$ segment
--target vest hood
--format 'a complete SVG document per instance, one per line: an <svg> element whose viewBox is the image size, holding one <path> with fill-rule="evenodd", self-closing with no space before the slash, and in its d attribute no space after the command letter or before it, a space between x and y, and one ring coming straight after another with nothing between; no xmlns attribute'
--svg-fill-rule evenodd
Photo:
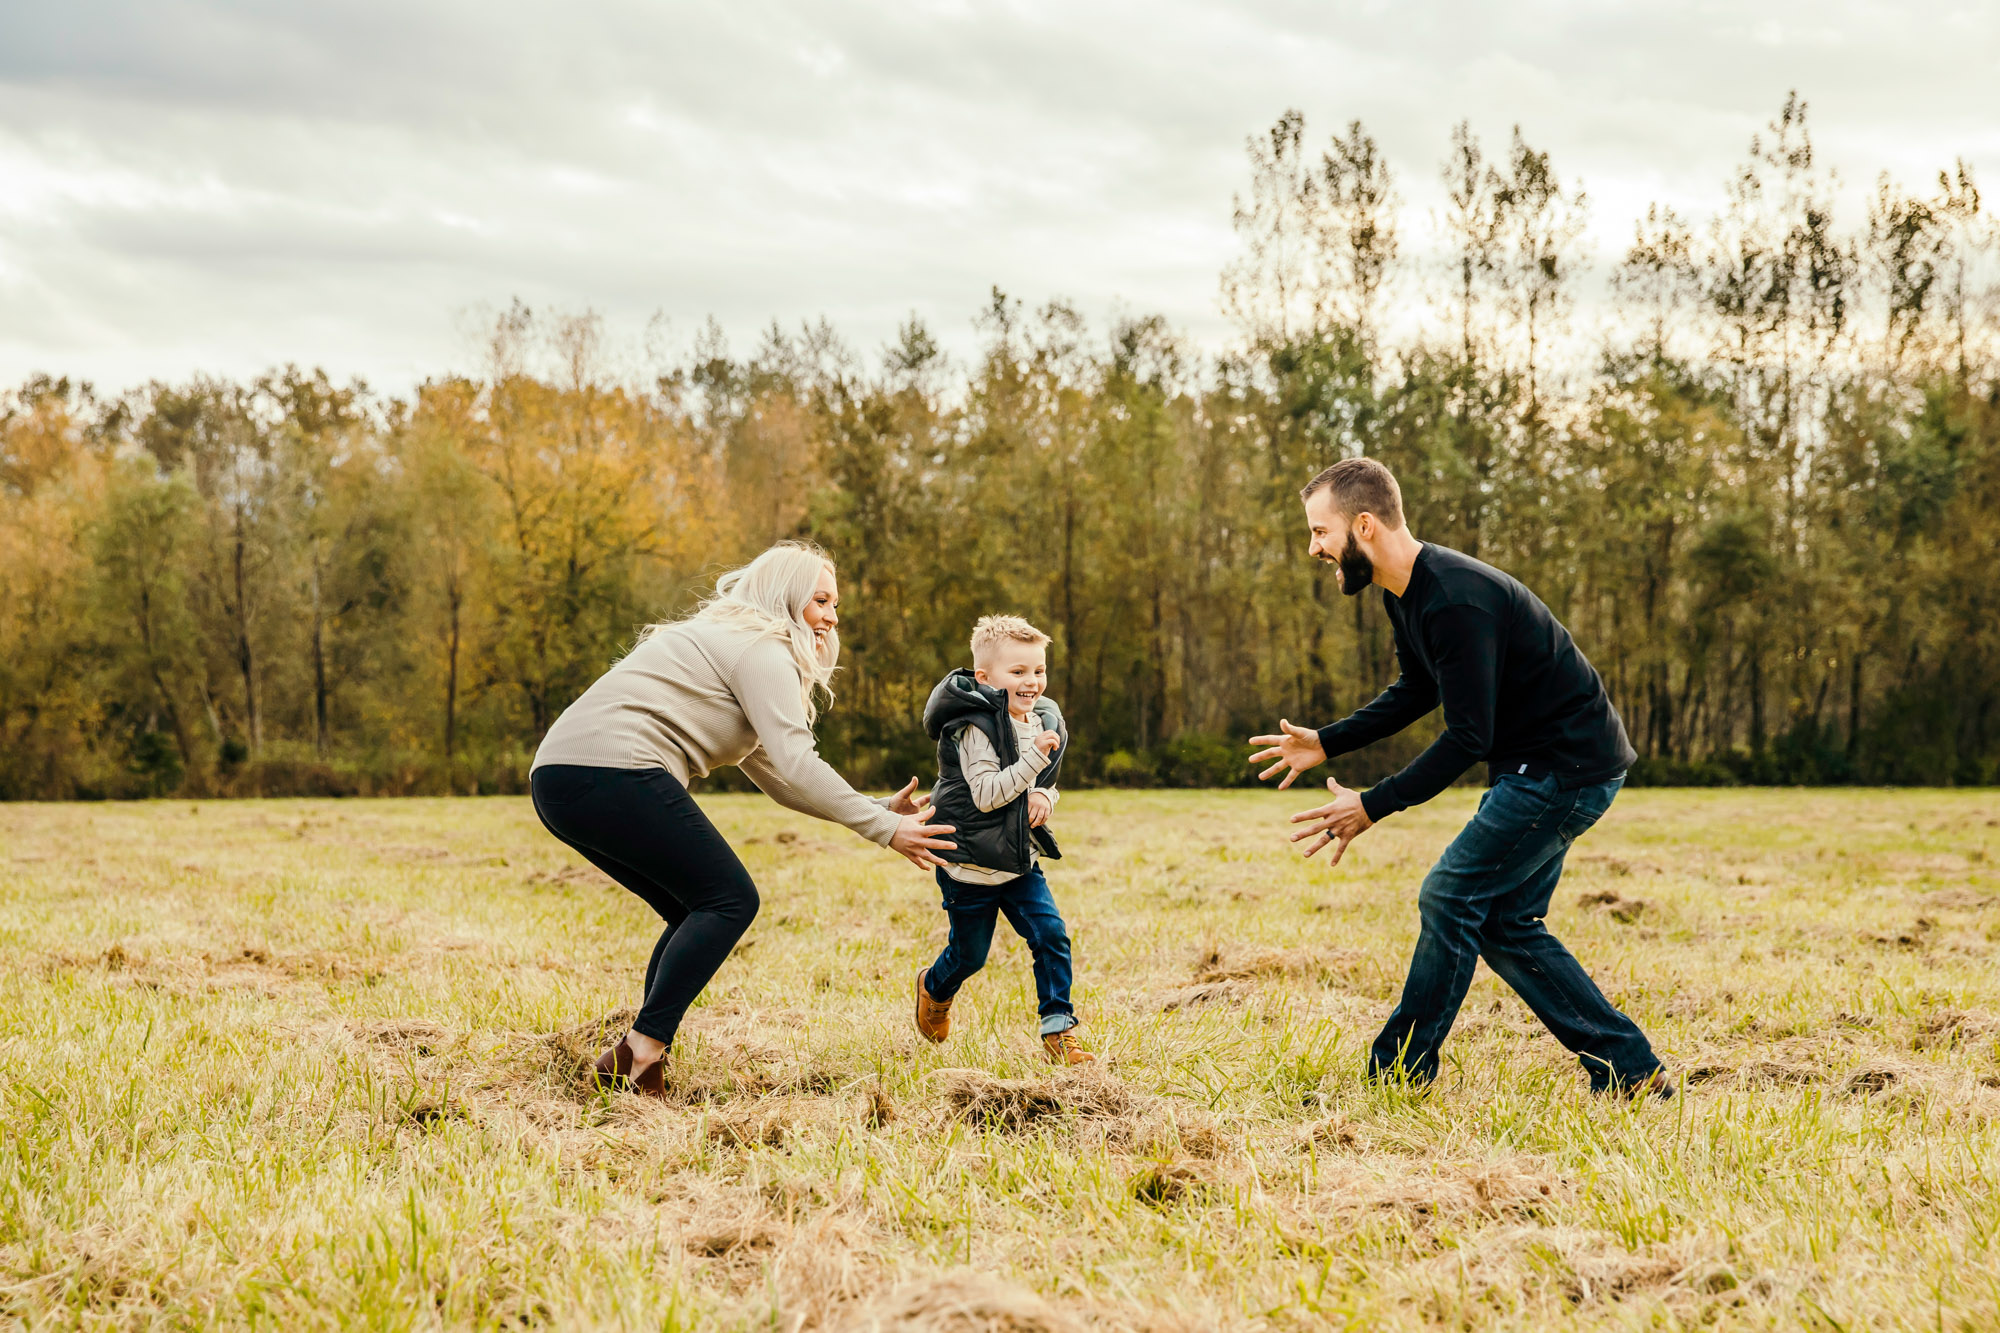
<svg viewBox="0 0 2000 1333"><path fill-rule="evenodd" d="M935 686L924 708L923 723L929 738L936 742L966 723L978 723L998 742L998 724L1008 711L1006 693L977 681L972 668L955 668ZM1060 710L1053 700L1044 695L1036 699L1034 709L1046 729L1065 731Z"/></svg>
<svg viewBox="0 0 2000 1333"><path fill-rule="evenodd" d="M927 734L934 742L956 727L977 720L991 721L997 713L1005 712L1005 695L1000 691L977 681L971 669L957 668L945 676L934 688L924 708L923 723Z"/></svg>

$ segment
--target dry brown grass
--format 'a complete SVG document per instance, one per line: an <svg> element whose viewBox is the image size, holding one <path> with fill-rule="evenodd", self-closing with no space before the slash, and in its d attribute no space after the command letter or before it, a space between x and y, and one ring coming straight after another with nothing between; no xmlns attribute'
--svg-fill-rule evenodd
<svg viewBox="0 0 2000 1333"><path fill-rule="evenodd" d="M587 1068L626 1022L653 927L637 902L576 864L513 800L0 808L0 1098L0 1327L615 1327L816 1330L1177 1330L1299 1328L1991 1326L2000 1321L2000 968L1999 798L1984 793L1630 793L1577 852L1553 923L1688 1080L1674 1104L1593 1102L1571 1061L1482 969L1430 1097L1367 1088L1357 1073L1408 957L1415 884L1469 802L1464 792L1371 831L1336 873L1288 856L1281 821L1298 799L1261 793L1072 795L1062 810L1071 857L1050 869L1077 943L1080 1004L1100 1065L1062 1072L1041 1064L1025 952L1007 938L959 1003L952 1042L934 1049L907 1028L907 979L941 941L932 887L878 852L748 798L709 800L763 885L765 913L689 1021L664 1104L598 1092Z"/></svg>

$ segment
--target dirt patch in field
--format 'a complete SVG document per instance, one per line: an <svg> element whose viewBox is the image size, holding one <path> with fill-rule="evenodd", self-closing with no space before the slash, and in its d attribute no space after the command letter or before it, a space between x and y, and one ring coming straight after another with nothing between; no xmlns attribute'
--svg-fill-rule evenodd
<svg viewBox="0 0 2000 1333"><path fill-rule="evenodd" d="M1214 1162L1235 1157L1242 1147L1213 1114L1199 1106L1134 1090L1109 1073L1087 1067L1044 1079L1001 1079L975 1069L936 1070L927 1081L950 1119L1000 1132L1021 1133L1045 1126L1067 1128L1100 1143L1106 1151L1166 1161Z"/></svg>
<svg viewBox="0 0 2000 1333"><path fill-rule="evenodd" d="M1901 948L1920 948L1931 943L1938 924L1935 919L1927 916L1919 916L1914 923L1905 929L1882 932L1864 932L1861 938L1876 944Z"/></svg>
<svg viewBox="0 0 2000 1333"><path fill-rule="evenodd" d="M766 1251L775 1248L782 1238L781 1230L760 1221L703 1226L684 1234L683 1244L691 1255L713 1258L731 1257L747 1252Z"/></svg>
<svg viewBox="0 0 2000 1333"><path fill-rule="evenodd" d="M2000 1017L1975 1011L1952 1009L1930 1014L1918 1022L1912 1042L1913 1048L1921 1050L1955 1047L1968 1042L1981 1040L2000 1033Z"/></svg>
<svg viewBox="0 0 2000 1333"><path fill-rule="evenodd" d="M684 1108L773 1096L839 1097L861 1079L845 1071L788 1058L776 1050L750 1043L683 1031L697 1040L677 1042L667 1072L668 1102ZM599 1094L594 1072L596 1059L628 1031L638 1010L622 1008L580 1025L533 1040L541 1069L565 1094L587 1101Z"/></svg>
<svg viewBox="0 0 2000 1333"><path fill-rule="evenodd" d="M1965 1076L1978 1076L1990 1063L1982 1057L2000 1041L2000 1015L1988 1010L1941 1008L1904 1018L1843 1011L1818 1019L1779 1018L1768 1024L1738 1020L1746 1050L1712 1046L1691 1053L1677 1075L1690 1089L1710 1085L1752 1089L1823 1088L1836 1097L1868 1096L1891 1089L1953 1098L1966 1091Z"/></svg>
<svg viewBox="0 0 2000 1333"><path fill-rule="evenodd" d="M1574 1304L1585 1304L1595 1300L1618 1300L1642 1290L1656 1290L1670 1284L1683 1267L1679 1256L1652 1245L1636 1251L1618 1249L1604 1244L1604 1239L1585 1236L1572 1240L1567 1232L1558 1232L1555 1247L1569 1269L1562 1283L1564 1295ZM1547 1246L1549 1237L1538 1242Z"/></svg>
<svg viewBox="0 0 2000 1333"><path fill-rule="evenodd" d="M346 1024L347 1030L357 1037L374 1045L411 1052L418 1055L429 1056L451 1044L454 1039L450 1031L441 1025L427 1020L408 1018L397 1018L388 1020L352 1021Z"/></svg>
<svg viewBox="0 0 2000 1333"><path fill-rule="evenodd" d="M1704 1060L1688 1065L1682 1078L1691 1088L1715 1083L1750 1089L1825 1087L1842 1097L1864 1097L1896 1087L1905 1087L1928 1082L1928 1072L1918 1064L1877 1056L1857 1066L1847 1063L1854 1055L1851 1051L1831 1052L1846 1056L1838 1062L1795 1055L1789 1059Z"/></svg>
<svg viewBox="0 0 2000 1333"><path fill-rule="evenodd" d="M1217 981L1200 983L1171 990L1161 997L1159 1007L1164 1012L1215 1004L1240 1004L1255 994L1253 986L1241 981Z"/></svg>
<svg viewBox="0 0 2000 1333"><path fill-rule="evenodd" d="M773 1299L786 1313L783 1325L787 1330L823 1330L842 1325L837 1321L860 1301L888 1286L881 1260L885 1238L871 1226L858 1198L834 1198L781 1181L767 1181L762 1189L680 1178L653 1210L624 1220L624 1230L672 1238L706 1281L748 1302L736 1315L761 1326Z"/></svg>
<svg viewBox="0 0 2000 1333"><path fill-rule="evenodd" d="M1323 984L1345 977L1365 957L1360 951L1339 949L1244 947L1211 945L1199 953L1194 963L1192 979L1197 986L1223 983L1274 980L1307 980Z"/></svg>
<svg viewBox="0 0 2000 1333"><path fill-rule="evenodd" d="M1039 1122L1072 1117L1091 1119L1114 1119L1132 1116L1137 1109L1135 1095L1123 1084L1104 1074L1073 1074L1046 1080L996 1078L978 1069L951 1068L934 1071L928 1082L954 1118L988 1128L1016 1131L1028 1129Z"/></svg>
<svg viewBox="0 0 2000 1333"><path fill-rule="evenodd" d="M1454 1025L1453 1032L1457 1037L1472 1038L1491 1032L1514 1037L1525 1037L1544 1031L1531 1013L1511 993L1504 998L1494 998L1482 1010L1466 1010Z"/></svg>
<svg viewBox="0 0 2000 1333"><path fill-rule="evenodd" d="M800 1108L786 1101L771 1101L714 1113L707 1118L705 1133L710 1142L729 1148L781 1147L808 1117L802 1114Z"/></svg>
<svg viewBox="0 0 2000 1333"><path fill-rule="evenodd" d="M1201 1201L1213 1196L1218 1184L1201 1166L1185 1162L1158 1162L1143 1167L1128 1180L1127 1189L1137 1201L1151 1208L1164 1210L1186 1201Z"/></svg>
<svg viewBox="0 0 2000 1333"><path fill-rule="evenodd" d="M469 1120L473 1117L465 1106L452 1100L426 1097L421 1097L395 1109L396 1118L403 1123L421 1130L431 1130L452 1122Z"/></svg>
<svg viewBox="0 0 2000 1333"><path fill-rule="evenodd" d="M1384 1173L1378 1164L1349 1159L1321 1172L1320 1191L1339 1210L1354 1213L1385 1211L1401 1212L1419 1220L1541 1218L1555 1205L1570 1198L1572 1192L1567 1183L1540 1159L1522 1156L1462 1165L1442 1165L1432 1170Z"/></svg>
<svg viewBox="0 0 2000 1333"><path fill-rule="evenodd" d="M94 954L62 950L42 954L37 971L44 977L52 977L65 972L98 971L135 977L149 970L150 960L141 952L118 942Z"/></svg>
<svg viewBox="0 0 2000 1333"><path fill-rule="evenodd" d="M381 966L366 966L346 956L322 950L282 953L259 947L244 947L231 952L204 955L216 976L231 974L274 974L293 981L339 982L372 980L384 975Z"/></svg>
<svg viewBox="0 0 2000 1333"><path fill-rule="evenodd" d="M1565 1231L1553 1239L1543 1238L1542 1245L1555 1251L1562 1263L1556 1274L1560 1290L1569 1303L1580 1306L1598 1302L1622 1302L1642 1295L1665 1299L1676 1294L1675 1286L1691 1273L1671 1247L1653 1244L1632 1252L1615 1247L1615 1242L1570 1241Z"/></svg>
<svg viewBox="0 0 2000 1333"><path fill-rule="evenodd" d="M1156 1114L1151 1124L1135 1141L1136 1150L1163 1154L1177 1151L1199 1159L1208 1160L1234 1157L1240 1145L1212 1115L1197 1108L1177 1108Z"/></svg>
<svg viewBox="0 0 2000 1333"><path fill-rule="evenodd" d="M40 969L44 975L92 970L107 974L112 984L187 996L242 989L274 995L298 982L326 983L375 980L385 973L381 966L365 966L344 955L322 950L280 952L261 946L158 953L116 943L93 955L59 951L45 955Z"/></svg>
<svg viewBox="0 0 2000 1333"><path fill-rule="evenodd" d="M1298 986L1324 988L1350 982L1367 962L1367 956L1359 950L1339 949L1245 947L1210 944L1197 952L1190 967L1190 982L1159 992L1155 1001L1162 1012L1218 1005L1242 1005L1258 995L1263 983L1288 982Z"/></svg>
<svg viewBox="0 0 2000 1333"><path fill-rule="evenodd" d="M1648 902L1639 899L1627 898L1612 890L1581 894L1577 900L1579 905L1606 914L1616 921L1628 924L1638 920L1649 911Z"/></svg>
<svg viewBox="0 0 2000 1333"><path fill-rule="evenodd" d="M658 1211L654 1220L672 1228L666 1233L675 1236L690 1255L708 1258L743 1257L777 1249L792 1239L803 1219L795 1208L790 1217L773 1209L770 1199L763 1192L734 1185L720 1185L709 1179L677 1177L656 1200Z"/></svg>
<svg viewBox="0 0 2000 1333"><path fill-rule="evenodd" d="M1429 1261L1403 1284L1409 1299L1438 1318L1447 1316L1440 1293L1494 1294L1510 1306L1524 1295L1539 1291L1556 1308L1547 1312L1553 1317L1561 1309L1648 1298L1674 1304L1692 1300L1697 1292L1722 1285L1709 1269L1691 1263L1683 1245L1647 1244L1632 1250L1607 1233L1574 1227L1515 1225L1483 1229ZM1428 1269L1429 1281L1416 1277Z"/></svg>
<svg viewBox="0 0 2000 1333"><path fill-rule="evenodd" d="M836 1321L831 1327L842 1333L991 1333L1083 1333L1089 1326L1027 1289L984 1273L957 1271L905 1282L864 1308Z"/></svg>
<svg viewBox="0 0 2000 1333"><path fill-rule="evenodd" d="M1369 1146L1364 1129L1344 1116L1335 1115L1312 1122L1300 1128L1296 1133L1296 1144L1300 1151L1359 1152Z"/></svg>
<svg viewBox="0 0 2000 1333"><path fill-rule="evenodd" d="M1840 1084L1840 1091L1846 1096L1866 1096L1886 1090L1904 1079L1904 1072L1888 1066L1876 1065L1855 1070L1848 1074Z"/></svg>
<svg viewBox="0 0 2000 1333"><path fill-rule="evenodd" d="M1726 1080L1748 1087L1773 1087L1810 1085L1825 1082L1828 1072L1823 1066L1804 1065L1764 1059L1742 1061L1710 1060L1695 1063L1687 1068L1683 1077L1688 1085L1697 1085Z"/></svg>
<svg viewBox="0 0 2000 1333"><path fill-rule="evenodd" d="M553 869L541 869L529 871L524 877L525 882L531 885L572 885L596 887L616 887L616 883L595 866L585 864L565 866Z"/></svg>

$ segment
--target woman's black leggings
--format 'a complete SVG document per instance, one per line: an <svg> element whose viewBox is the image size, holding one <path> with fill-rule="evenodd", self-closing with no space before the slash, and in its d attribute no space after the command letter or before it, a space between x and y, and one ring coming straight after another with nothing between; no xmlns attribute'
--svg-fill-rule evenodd
<svg viewBox="0 0 2000 1333"><path fill-rule="evenodd" d="M745 867L679 781L663 768L624 769L549 764L532 771L531 789L534 808L549 831L643 900L667 922L648 963L643 1002L633 1029L670 1045L687 1008L704 989L759 911L759 895Z"/></svg>

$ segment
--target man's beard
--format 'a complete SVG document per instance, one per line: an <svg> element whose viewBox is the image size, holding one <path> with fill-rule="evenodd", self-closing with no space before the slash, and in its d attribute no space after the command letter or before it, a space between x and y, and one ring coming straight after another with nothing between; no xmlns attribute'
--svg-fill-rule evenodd
<svg viewBox="0 0 2000 1333"><path fill-rule="evenodd" d="M1354 535L1350 532L1345 545L1336 561L1339 571L1339 581L1344 594L1351 597L1358 595L1372 583L1374 569L1371 559L1358 548Z"/></svg>

